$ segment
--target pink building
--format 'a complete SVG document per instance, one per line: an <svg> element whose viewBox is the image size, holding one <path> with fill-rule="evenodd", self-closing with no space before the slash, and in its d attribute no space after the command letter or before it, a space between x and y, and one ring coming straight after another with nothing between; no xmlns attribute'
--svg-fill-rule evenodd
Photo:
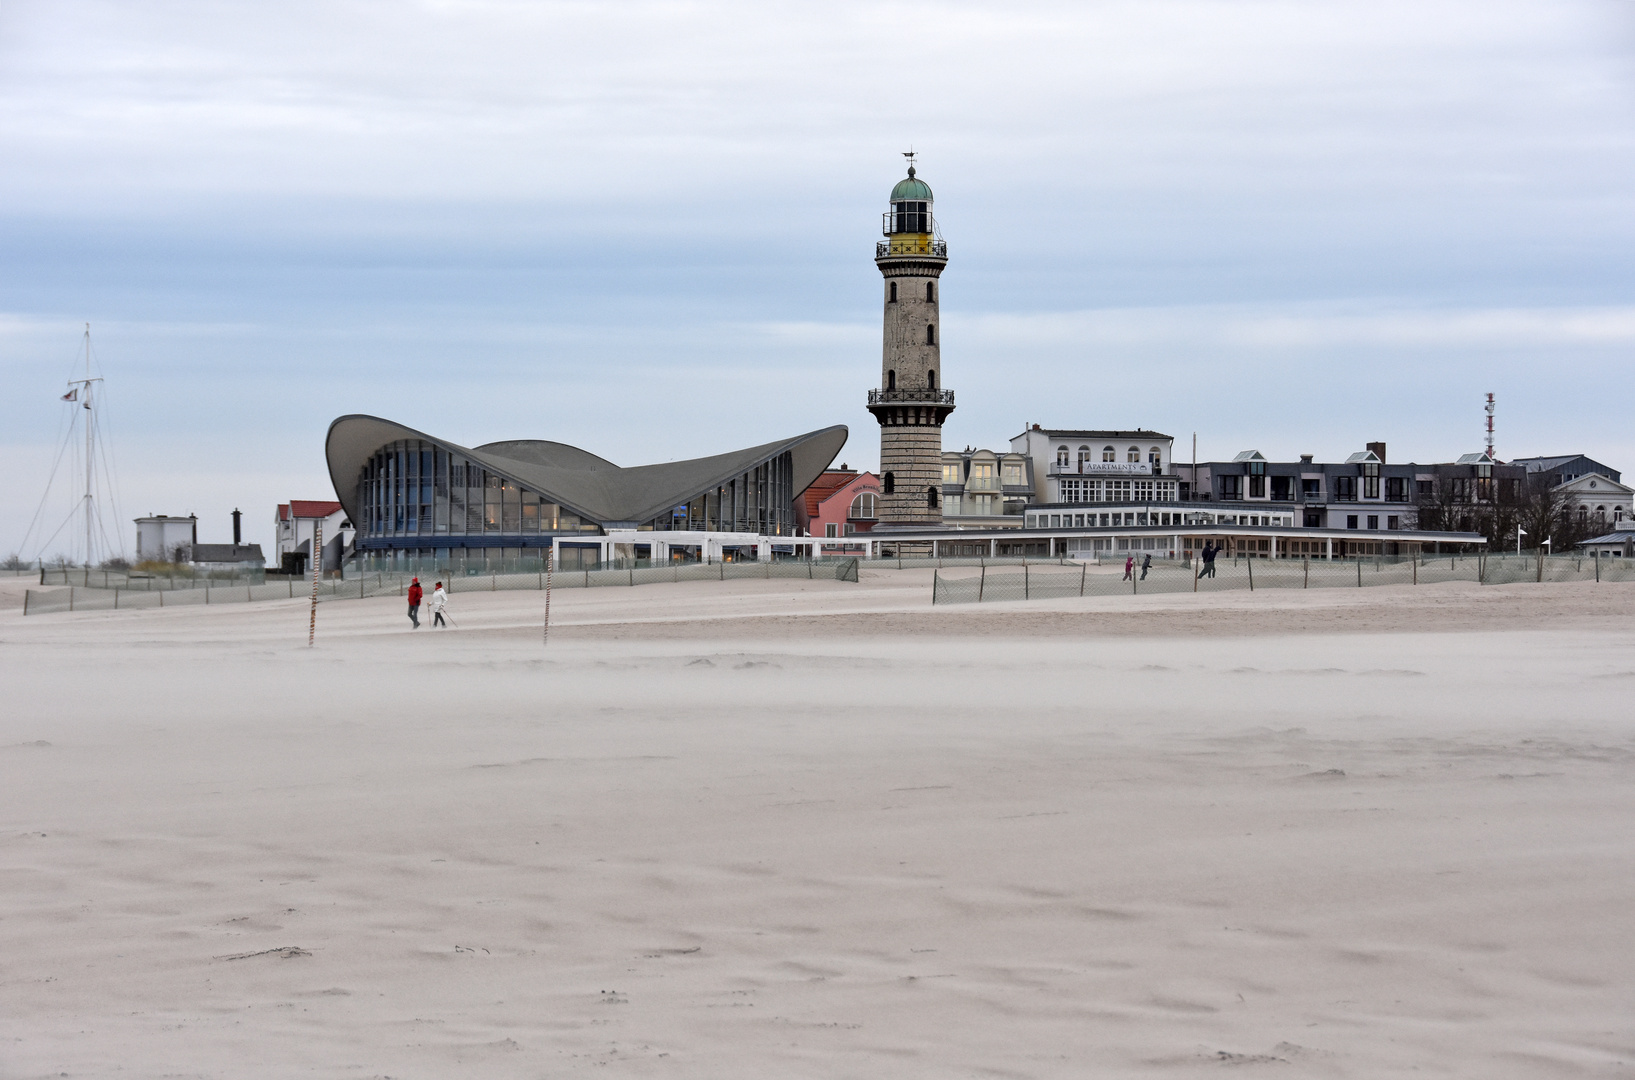
<svg viewBox="0 0 1635 1080"><path fill-rule="evenodd" d="M819 545L819 554L861 553L862 543L847 543L846 538L869 532L876 524L879 506L880 482L875 473L850 471L843 466L838 470L825 471L804 493L801 508L805 527L811 536L838 541L833 544Z"/></svg>

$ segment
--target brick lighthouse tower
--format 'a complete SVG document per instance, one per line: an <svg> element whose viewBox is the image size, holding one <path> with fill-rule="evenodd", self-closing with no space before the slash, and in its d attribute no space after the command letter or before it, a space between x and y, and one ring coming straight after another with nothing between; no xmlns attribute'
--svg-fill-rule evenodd
<svg viewBox="0 0 1635 1080"><path fill-rule="evenodd" d="M941 425L954 408L954 394L943 387L940 359L940 275L947 262L946 244L936 237L931 188L917 177L911 153L908 174L890 193L891 209L884 214L883 232L887 239L877 242L875 260L884 278L883 351L881 388L869 391L868 408L881 426L881 527L919 527L941 525Z"/></svg>

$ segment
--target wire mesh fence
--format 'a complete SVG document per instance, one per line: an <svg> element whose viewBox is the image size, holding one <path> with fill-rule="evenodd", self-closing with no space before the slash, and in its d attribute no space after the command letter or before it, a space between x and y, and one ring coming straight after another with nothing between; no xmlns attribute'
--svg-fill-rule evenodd
<svg viewBox="0 0 1635 1080"><path fill-rule="evenodd" d="M42 568L27 572L38 576L41 586L73 586L84 589L117 589L128 591L188 590L264 584L284 579L269 577L264 568L206 571L194 570L183 563L170 572L85 568ZM296 577L290 580L310 580Z"/></svg>
<svg viewBox="0 0 1635 1080"><path fill-rule="evenodd" d="M289 579L259 584L207 583L198 588L172 589L67 586L62 588L25 591L23 614L246 603L269 600L305 598L311 595L312 579ZM657 566L560 571L550 576L554 589L644 585L668 582L756 579L794 579L858 582L858 559L843 559L830 561L787 561L712 563L680 563ZM321 579L318 583L319 601L362 599L377 596L405 596L415 575L407 573L374 573L346 579ZM548 575L543 571L441 578L449 594L545 589Z"/></svg>
<svg viewBox="0 0 1635 1080"><path fill-rule="evenodd" d="M1125 572L1122 563L1103 565L1029 561L1028 565L962 568L949 575L939 569L933 580L933 604L994 602L1086 596L1194 592L1252 591L1258 589L1356 588L1387 585L1416 585L1460 581L1489 585L1528 582L1635 581L1635 560L1572 555L1548 556L1524 554L1330 560L1262 559L1218 559L1210 568L1197 561L1154 562L1147 570L1137 564Z"/></svg>

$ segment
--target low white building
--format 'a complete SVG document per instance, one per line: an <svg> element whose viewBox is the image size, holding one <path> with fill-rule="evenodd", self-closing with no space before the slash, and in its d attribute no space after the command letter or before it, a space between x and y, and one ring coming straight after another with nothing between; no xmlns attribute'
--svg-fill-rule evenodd
<svg viewBox="0 0 1635 1080"><path fill-rule="evenodd" d="M1597 473L1581 475L1557 485L1555 489L1566 497L1566 511L1580 527L1600 532L1608 530L1617 531L1624 529L1631 517L1632 498L1635 498L1635 489Z"/></svg>
<svg viewBox="0 0 1635 1080"><path fill-rule="evenodd" d="M182 516L148 515L134 520L137 528L136 562L186 562L192 560L192 549L197 542L197 515Z"/></svg>
<svg viewBox="0 0 1635 1080"><path fill-rule="evenodd" d="M292 500L286 504L279 504L275 521L273 565L284 572L304 573L309 569L314 535L318 525L322 526L323 558L321 570L326 573L339 570L350 549L354 534L353 526L339 501Z"/></svg>

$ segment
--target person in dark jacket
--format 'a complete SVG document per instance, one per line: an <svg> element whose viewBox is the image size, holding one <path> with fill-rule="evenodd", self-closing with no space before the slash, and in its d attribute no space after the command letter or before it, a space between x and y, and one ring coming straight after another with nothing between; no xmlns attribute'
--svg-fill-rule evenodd
<svg viewBox="0 0 1635 1080"><path fill-rule="evenodd" d="M1144 555L1141 567L1140 580L1145 580L1152 563L1152 555L1148 553Z"/></svg>
<svg viewBox="0 0 1635 1080"><path fill-rule="evenodd" d="M1206 577L1215 578L1215 562L1222 548L1221 546L1206 544L1204 555L1205 567L1204 572Z"/></svg>
<svg viewBox="0 0 1635 1080"><path fill-rule="evenodd" d="M419 628L418 612L423 596L423 590L416 576L412 581L407 593L408 605L408 615L415 629Z"/></svg>

